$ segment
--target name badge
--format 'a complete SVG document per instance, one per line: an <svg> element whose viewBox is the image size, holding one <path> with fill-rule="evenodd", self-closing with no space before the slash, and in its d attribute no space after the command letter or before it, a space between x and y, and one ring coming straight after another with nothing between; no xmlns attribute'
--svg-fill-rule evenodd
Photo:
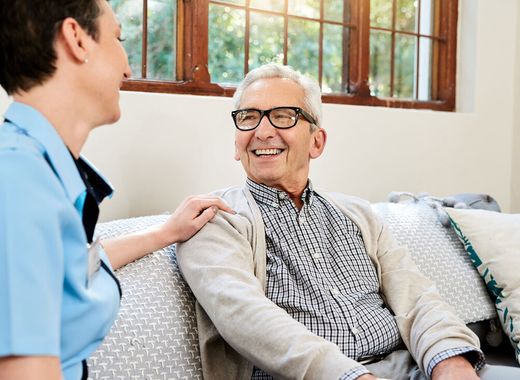
<svg viewBox="0 0 520 380"><path fill-rule="evenodd" d="M93 243L87 245L88 250L87 271L87 281L86 285L88 289L93 282L94 278L99 271L101 265L100 250L103 249L97 236Z"/></svg>

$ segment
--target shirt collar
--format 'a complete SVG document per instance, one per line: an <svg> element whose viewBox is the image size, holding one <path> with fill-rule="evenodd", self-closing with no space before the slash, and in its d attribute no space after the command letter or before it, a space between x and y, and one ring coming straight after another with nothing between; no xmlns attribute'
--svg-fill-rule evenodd
<svg viewBox="0 0 520 380"><path fill-rule="evenodd" d="M248 188L252 194L254 199L258 202L275 207L279 207L281 202L285 200L290 199L288 194L281 190L261 184L255 182L247 177L246 184ZM315 194L313 188L311 180L309 178L307 185L302 194L301 198L303 202L307 205L312 206Z"/></svg>
<svg viewBox="0 0 520 380"><path fill-rule="evenodd" d="M73 159L67 147L55 129L45 117L38 111L32 107L18 102L13 102L4 114L5 119L24 131L28 135L40 143L44 150L44 155L60 180L70 200L74 202L86 189L85 185L80 175ZM98 174L94 167L90 166Z"/></svg>

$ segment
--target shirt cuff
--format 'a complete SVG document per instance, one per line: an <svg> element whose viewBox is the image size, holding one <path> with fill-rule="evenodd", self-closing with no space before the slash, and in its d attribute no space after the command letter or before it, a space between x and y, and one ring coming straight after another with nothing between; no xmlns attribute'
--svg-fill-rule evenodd
<svg viewBox="0 0 520 380"><path fill-rule="evenodd" d="M369 374L371 372L365 367L361 366L352 369L348 371L344 374L341 376L339 380L354 380L361 376L365 374Z"/></svg>
<svg viewBox="0 0 520 380"><path fill-rule="evenodd" d="M466 347L462 347L450 349L441 352L435 355L431 360L427 368L427 374L428 378L431 378L432 372L434 367L442 361L450 358L456 356L464 356L474 367L477 372L485 365L485 359L483 353L479 350L474 347L468 346Z"/></svg>

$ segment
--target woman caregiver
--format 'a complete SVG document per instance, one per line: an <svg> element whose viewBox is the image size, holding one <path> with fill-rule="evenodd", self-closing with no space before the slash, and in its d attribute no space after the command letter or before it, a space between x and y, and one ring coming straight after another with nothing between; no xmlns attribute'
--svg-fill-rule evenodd
<svg viewBox="0 0 520 380"><path fill-rule="evenodd" d="M115 122L120 118L119 92L122 82L131 75L128 60L121 42L121 28L107 0L1 0L0 5L0 84L14 100L5 113L5 120L0 126L0 379L87 379L86 360L107 334L117 315L121 292L113 270L148 253L178 241L186 240L194 234L221 209L232 212L219 198L206 196L191 197L184 201L164 224L136 234L101 242L94 237L94 229L99 212L98 205L113 189L79 153L88 135L95 127Z"/></svg>

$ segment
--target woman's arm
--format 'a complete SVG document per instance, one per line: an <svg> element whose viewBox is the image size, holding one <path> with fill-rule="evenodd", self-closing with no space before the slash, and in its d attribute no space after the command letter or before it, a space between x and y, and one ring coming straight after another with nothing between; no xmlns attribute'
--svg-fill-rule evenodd
<svg viewBox="0 0 520 380"><path fill-rule="evenodd" d="M59 358L52 356L10 356L0 358L0 380L58 380L62 379Z"/></svg>
<svg viewBox="0 0 520 380"><path fill-rule="evenodd" d="M101 241L113 268L117 269L150 253L177 242L182 242L187 240L200 230L205 224L215 216L219 209L231 213L235 213L223 200L216 196L203 195L199 196L193 196L186 198L169 218L162 224L150 227L145 230L131 234Z"/></svg>

